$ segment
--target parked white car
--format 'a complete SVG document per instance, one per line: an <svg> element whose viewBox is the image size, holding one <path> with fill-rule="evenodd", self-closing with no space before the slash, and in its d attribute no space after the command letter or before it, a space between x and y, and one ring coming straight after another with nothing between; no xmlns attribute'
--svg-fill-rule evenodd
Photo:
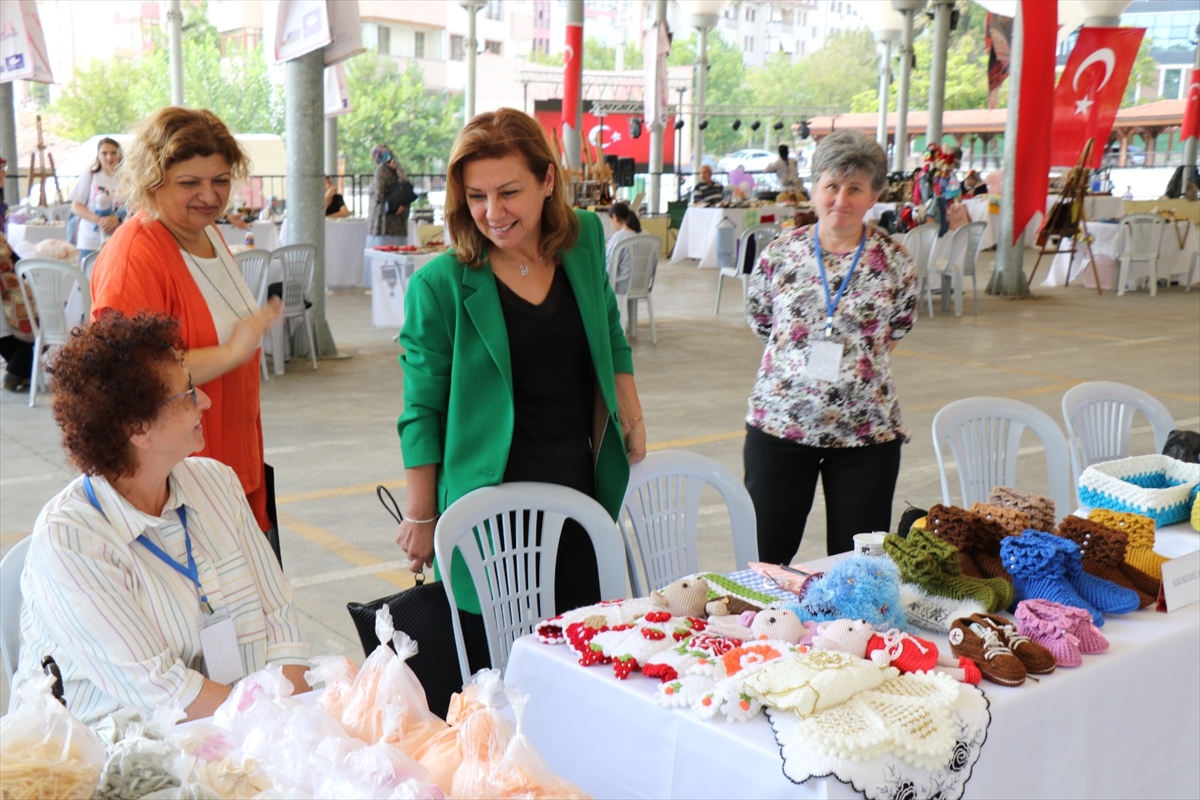
<svg viewBox="0 0 1200 800"><path fill-rule="evenodd" d="M729 173L740 166L745 172L762 172L771 164L778 159L778 153L760 149L743 149L721 158L717 163L717 172Z"/></svg>

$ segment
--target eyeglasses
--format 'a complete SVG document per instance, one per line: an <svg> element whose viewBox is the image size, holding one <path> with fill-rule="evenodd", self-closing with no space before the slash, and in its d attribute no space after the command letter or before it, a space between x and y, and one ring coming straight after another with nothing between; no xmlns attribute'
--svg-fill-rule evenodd
<svg viewBox="0 0 1200 800"><path fill-rule="evenodd" d="M189 373L189 388L185 391L168 397L163 400L164 405L185 396L190 395L194 407L198 407L198 402L197 389Z"/></svg>

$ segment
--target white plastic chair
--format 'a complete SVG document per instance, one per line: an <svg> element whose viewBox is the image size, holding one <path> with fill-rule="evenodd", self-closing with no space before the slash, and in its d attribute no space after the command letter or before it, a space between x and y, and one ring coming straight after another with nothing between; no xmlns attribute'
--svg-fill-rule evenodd
<svg viewBox="0 0 1200 800"><path fill-rule="evenodd" d="M1155 452L1160 453L1175 425L1172 415L1162 403L1151 395L1132 386L1116 382L1098 381L1082 383L1068 390L1062 398L1062 409L1070 451L1073 480L1076 488L1082 471L1093 464L1130 455L1130 441L1134 412L1139 411L1150 421L1154 434Z"/></svg>
<svg viewBox="0 0 1200 800"><path fill-rule="evenodd" d="M35 337L32 369L31 373L29 407L35 407L40 378L44 368L44 350L48 347L67 344L72 329L78 324L87 322L91 315L91 297L89 283L82 270L72 264L50 259L24 259L17 264L16 271L20 279L23 300L30 312L29 317ZM82 311L81 319L68 319L67 304L77 285L80 291Z"/></svg>
<svg viewBox="0 0 1200 800"><path fill-rule="evenodd" d="M291 319L301 319L308 339L312 369L317 370L315 337L305 300L311 289L315 267L317 249L315 245L308 244L284 245L271 252L271 258L280 260L283 266L282 299L285 328Z"/></svg>
<svg viewBox="0 0 1200 800"><path fill-rule="evenodd" d="M918 288L919 294L916 312L919 317L919 308L920 298L922 294L927 301L930 318L934 316L932 298L932 292L929 279L930 275L932 253L938 238L939 226L933 223L925 223L913 229L906 234L903 240L903 246L908 250L914 261L918 276Z"/></svg>
<svg viewBox="0 0 1200 800"><path fill-rule="evenodd" d="M729 513L736 569L746 568L749 562L758 560L756 517L752 500L743 483L719 462L699 454L678 449L649 453L642 462L631 466L629 482L618 521L625 544L627 565L634 596L643 596L680 578L698 572L697 528L701 494L705 485L711 485L721 494ZM641 570L634 549L635 541L640 554Z"/></svg>
<svg viewBox="0 0 1200 800"><path fill-rule="evenodd" d="M932 422L934 450L939 469L943 504L953 505L942 446L948 444L958 472L962 498L958 506L967 507L976 502L986 502L995 486L1015 486L1018 451L1023 431L1028 428L1040 438L1045 451L1049 496L1056 503L1056 511L1060 516L1069 514L1076 508L1074 487L1069 482L1070 472L1067 442L1056 422L1047 414L1029 404L1009 398L973 397L951 402L938 411Z"/></svg>
<svg viewBox="0 0 1200 800"><path fill-rule="evenodd" d="M450 559L456 547L462 554L479 598L492 666L504 671L515 639L532 632L537 622L555 615L554 586L559 541L565 519L574 519L589 535L596 554L602 598L619 599L626 595L626 578L621 539L611 516L596 500L565 486L532 482L512 482L478 489L457 500L439 517L434 536L435 557L442 566L441 578L452 609L457 607ZM470 677L459 614L450 613L464 684Z"/></svg>
<svg viewBox="0 0 1200 800"><path fill-rule="evenodd" d="M746 229L739 239L737 263L732 267L723 267L719 269L714 313L718 315L723 285L723 281L726 277L739 278L742 285L742 298L744 307L748 292L748 279L753 270L754 264L767 245L779 237L783 227L775 223L762 223ZM752 256L747 246L752 238L755 244Z"/></svg>
<svg viewBox="0 0 1200 800"><path fill-rule="evenodd" d="M953 233L948 261L942 271L951 273L954 311L955 316L962 316L965 287L965 277L971 277L973 282L974 302L974 313L978 316L978 289L976 273L976 264L983 234L987 227L987 223L983 221L969 222L958 229Z"/></svg>
<svg viewBox="0 0 1200 800"><path fill-rule="evenodd" d="M249 250L235 254L235 258L244 279L254 296L260 308L265 307L267 302L269 266L271 261L272 255L270 251L260 250ZM263 380L270 380L266 360L265 347L260 347L260 367ZM263 336L264 344L270 333Z"/></svg>
<svg viewBox="0 0 1200 800"><path fill-rule="evenodd" d="M1121 253L1118 260L1119 266L1118 285L1117 292L1119 296L1125 293L1130 267L1133 262L1142 261L1147 262L1150 296L1156 295L1157 285L1157 266L1159 250L1166 227L1166 220L1158 214L1135 214L1122 217L1120 221L1121 238Z"/></svg>
<svg viewBox="0 0 1200 800"><path fill-rule="evenodd" d="M50 209L49 218L50 222L66 222L69 214L71 213L72 207L72 203L65 203L54 206Z"/></svg>
<svg viewBox="0 0 1200 800"><path fill-rule="evenodd" d="M25 537L12 546L0 562L0 654L10 687L17 667L20 647L20 619L22 596L20 581L31 538Z"/></svg>
<svg viewBox="0 0 1200 800"><path fill-rule="evenodd" d="M637 315L638 301L644 299L647 307L653 344L657 343L653 303L651 293L655 279L658 257L663 243L659 237L647 234L639 234L623 240L616 245L611 258L609 279L615 286L615 271L623 256L627 253L629 257L630 271L625 298L630 339L636 339L638 326Z"/></svg>
<svg viewBox="0 0 1200 800"><path fill-rule="evenodd" d="M96 262L101 251L97 250L91 252L81 260L81 270L90 282L90 278Z"/></svg>

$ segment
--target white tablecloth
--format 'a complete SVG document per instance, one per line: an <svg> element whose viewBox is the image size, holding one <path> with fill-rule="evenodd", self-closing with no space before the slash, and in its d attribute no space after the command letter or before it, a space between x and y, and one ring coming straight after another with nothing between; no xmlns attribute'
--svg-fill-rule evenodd
<svg viewBox="0 0 1200 800"><path fill-rule="evenodd" d="M61 222L41 225L31 225L15 223L8 223L6 234L10 248L24 241L34 243L51 239L66 239L66 224Z"/></svg>
<svg viewBox="0 0 1200 800"><path fill-rule="evenodd" d="M1159 278L1167 278L1172 275L1187 275L1193 254L1200 248L1200 233L1194 225L1187 224L1187 233L1181 248L1174 222L1168 222L1161 241L1156 271ZM1116 285L1117 263L1121 250L1119 223L1086 222L1087 230L1094 238L1092 250L1103 289L1114 290ZM1070 254L1065 253L1055 256L1042 286L1053 287L1066 285L1068 263L1071 264L1070 275L1072 282L1082 276L1086 287L1095 288L1095 283L1086 246L1077 244L1077 251L1072 263ZM1127 290L1135 289L1139 281L1148 278L1148 265L1143 261L1131 263L1126 285ZM1186 223L1180 223L1181 230Z"/></svg>
<svg viewBox="0 0 1200 800"><path fill-rule="evenodd" d="M409 254L388 252L365 248L363 258L369 265L372 282L372 307L371 314L373 327L399 329L404 323L404 302L407 283L415 271L426 264L439 254Z"/></svg>
<svg viewBox="0 0 1200 800"><path fill-rule="evenodd" d="M268 250L273 250L280 246L279 225L273 222L255 221L250 223L250 231L254 236L255 249ZM245 243L246 231L229 224L223 223L217 226L225 241L231 248Z"/></svg>
<svg viewBox="0 0 1200 800"><path fill-rule="evenodd" d="M365 249L367 234L367 223L366 219L347 218L325 219L325 286L359 286L363 284L364 270L363 253ZM281 245L288 243L288 220L284 219L279 233Z"/></svg>
<svg viewBox="0 0 1200 800"><path fill-rule="evenodd" d="M1109 618L1102 630L1112 645L1107 653L1085 656L1082 668L1062 669L1015 689L982 683L993 719L980 758L966 787L965 797L1200 797L1200 751L1194 738L1200 727L1200 683L1195 674L1200 647L1200 614L1195 604L1169 615L1146 610ZM660 709L652 698L655 681L635 674L625 681L616 680L609 666L580 667L567 645L547 646L528 636L516 642L504 680L530 694L523 729L550 767L597 797L779 798L860 796L833 779L814 779L797 786L784 777L779 750L767 719L761 715L746 723L702 722L686 711ZM1197 549L1200 538L1184 524L1173 546L1158 548L1170 556ZM932 636L944 652L950 652L945 637Z"/></svg>
<svg viewBox="0 0 1200 800"><path fill-rule="evenodd" d="M671 258L672 262L684 259L700 259L699 267L712 268L717 267L716 246L716 227L722 219L727 218L736 225L735 238L739 237L745 228L747 216L752 216L755 225L762 221L762 217L774 215L777 224L793 217L796 210L793 206L773 205L759 208L723 208L689 207L683 219Z"/></svg>

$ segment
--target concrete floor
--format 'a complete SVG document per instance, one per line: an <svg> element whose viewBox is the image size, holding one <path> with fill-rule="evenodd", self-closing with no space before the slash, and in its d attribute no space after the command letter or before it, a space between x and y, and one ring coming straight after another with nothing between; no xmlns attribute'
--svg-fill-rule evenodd
<svg viewBox="0 0 1200 800"><path fill-rule="evenodd" d="M402 378L392 331L370 327L370 298L360 289L330 294L327 317L343 358L323 361L315 373L304 360L289 363L287 374L263 384L262 399L267 461L275 465L285 570L295 586L298 606L315 654L339 651L362 661L363 654L344 604L388 595L412 584L393 539L396 526L374 497L377 483L389 486L403 507L403 470L395 423L402 406ZM1107 379L1136 385L1163 400L1181 428L1200 428L1200 292L1167 287L1151 298L1145 290L1120 297L1079 287L1036 290L1036 296L1023 301L979 296L980 314L956 318L939 310L933 320L924 315L892 357L905 419L913 438L905 450L894 507L894 521L908 502L924 506L940 500L939 478L930 436L931 417L948 401L979 394L1020 398L1059 419L1062 393L1079 382ZM633 351L651 449L684 448L714 457L740 476L745 403L763 350L741 319L736 282L727 284L721 314L712 314L716 275L687 263L660 265L655 291L658 343L652 346L645 316ZM35 409L26 408L26 395L0 395L0 554L28 534L43 504L75 475L64 460L46 396ZM702 568L725 572L734 567L727 518L715 493L702 504L699 562ZM823 499L818 495L798 559L825 555ZM1034 490L1045 487L1041 451L1027 446L1017 486ZM1153 451L1150 431L1141 419L1132 443L1134 453ZM982 255L980 286L985 286L993 254ZM0 687L0 708L7 708L6 680Z"/></svg>

